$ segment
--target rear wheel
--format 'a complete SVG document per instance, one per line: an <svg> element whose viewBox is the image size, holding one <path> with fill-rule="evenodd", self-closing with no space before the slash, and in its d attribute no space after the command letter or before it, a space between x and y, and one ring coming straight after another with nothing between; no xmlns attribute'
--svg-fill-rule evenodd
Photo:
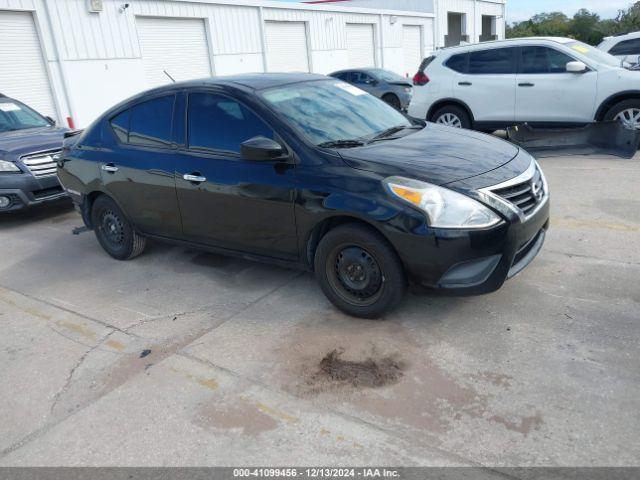
<svg viewBox="0 0 640 480"><path fill-rule="evenodd" d="M392 94L385 94L382 98L382 100L397 110L401 110L401 104L399 99L396 95Z"/></svg>
<svg viewBox="0 0 640 480"><path fill-rule="evenodd" d="M631 99L629 100L621 101L608 110L604 119L609 121L613 120L617 120L623 123L627 128L632 129L640 130L640 99Z"/></svg>
<svg viewBox="0 0 640 480"><path fill-rule="evenodd" d="M432 122L456 128L462 128L471 129L471 120L467 112L462 108L456 105L447 105L440 108L432 115L431 120Z"/></svg>
<svg viewBox="0 0 640 480"><path fill-rule="evenodd" d="M92 209L92 222L96 236L100 244L109 255L119 260L127 260L135 257L141 254L146 245L146 239L135 232L132 226L123 213L113 200L106 195L102 195L95 200Z"/></svg>
<svg viewBox="0 0 640 480"><path fill-rule="evenodd" d="M379 317L399 304L406 292L406 280L402 264L392 247L380 234L365 226L354 224L347 224L329 231L321 240L316 251L314 264L317 279L324 293L335 306L349 315L371 319Z"/></svg>

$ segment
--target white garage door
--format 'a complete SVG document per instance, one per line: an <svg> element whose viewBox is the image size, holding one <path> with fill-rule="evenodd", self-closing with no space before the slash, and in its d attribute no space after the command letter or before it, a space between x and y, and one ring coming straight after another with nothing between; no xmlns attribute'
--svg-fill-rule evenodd
<svg viewBox="0 0 640 480"><path fill-rule="evenodd" d="M32 14L28 12L0 12L0 93L15 98L33 108L42 114L57 118L56 110L42 52Z"/></svg>
<svg viewBox="0 0 640 480"><path fill-rule="evenodd" d="M346 28L347 38L348 59L349 67L354 68L375 67L374 26L371 24L347 24Z"/></svg>
<svg viewBox="0 0 640 480"><path fill-rule="evenodd" d="M211 76L211 70L210 59L204 20L200 19L151 18L137 17L136 22L146 76L149 86L153 87L166 84L171 82L165 71L177 81L180 81Z"/></svg>
<svg viewBox="0 0 640 480"><path fill-rule="evenodd" d="M415 26L403 25L403 43L404 65L404 73L412 76L417 72L422 60L421 43L421 26Z"/></svg>
<svg viewBox="0 0 640 480"><path fill-rule="evenodd" d="M268 71L273 72L309 72L309 65L307 43L306 27L304 22L268 21L265 24L265 32L266 42Z"/></svg>

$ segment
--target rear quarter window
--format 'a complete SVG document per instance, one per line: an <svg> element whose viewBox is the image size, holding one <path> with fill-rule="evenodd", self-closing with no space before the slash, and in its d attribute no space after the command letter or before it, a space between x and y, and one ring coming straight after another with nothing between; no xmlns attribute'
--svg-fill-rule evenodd
<svg viewBox="0 0 640 480"><path fill-rule="evenodd" d="M445 63L446 67L459 73L466 73L468 66L468 53L460 54L451 56Z"/></svg>

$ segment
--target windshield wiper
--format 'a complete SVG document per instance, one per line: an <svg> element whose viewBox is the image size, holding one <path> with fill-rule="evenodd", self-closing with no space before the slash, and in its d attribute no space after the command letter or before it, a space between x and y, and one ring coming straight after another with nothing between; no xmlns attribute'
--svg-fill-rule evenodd
<svg viewBox="0 0 640 480"><path fill-rule="evenodd" d="M379 140L385 139L389 137L406 129L421 129L424 127L421 125L399 125L387 129L377 134L371 138L369 142L373 142Z"/></svg>
<svg viewBox="0 0 640 480"><path fill-rule="evenodd" d="M322 148L351 148L366 145L362 140L354 139L340 139L338 140L334 140L325 142L317 145Z"/></svg>

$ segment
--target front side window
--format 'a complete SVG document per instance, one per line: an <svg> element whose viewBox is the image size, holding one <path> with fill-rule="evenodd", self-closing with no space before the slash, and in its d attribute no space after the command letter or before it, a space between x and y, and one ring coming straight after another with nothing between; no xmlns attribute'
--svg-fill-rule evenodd
<svg viewBox="0 0 640 480"><path fill-rule="evenodd" d="M0 101L0 132L2 132L50 126L50 122L33 110L20 103L9 100L10 101Z"/></svg>
<svg viewBox="0 0 640 480"><path fill-rule="evenodd" d="M564 73L566 73L566 64L575 60L573 58L552 48L535 46L528 46L521 49L521 61L522 59L521 69L522 73L529 74Z"/></svg>
<svg viewBox="0 0 640 480"><path fill-rule="evenodd" d="M170 146L172 142L172 128L173 110L175 95L172 95L156 98L134 105L130 110L130 126L128 140L129 143L134 145L164 147Z"/></svg>
<svg viewBox="0 0 640 480"><path fill-rule="evenodd" d="M187 135L189 148L231 152L240 153L240 145L245 141L257 136L274 137L273 131L259 118L251 111L243 105L228 97L213 93L195 92L188 95Z"/></svg>
<svg viewBox="0 0 640 480"><path fill-rule="evenodd" d="M636 39L623 41L614 46L609 52L610 54L615 55L636 55L640 54L640 38Z"/></svg>
<svg viewBox="0 0 640 480"><path fill-rule="evenodd" d="M516 74L516 69L515 54L516 48L501 48L469 52L469 68L468 73L473 74Z"/></svg>
<svg viewBox="0 0 640 480"><path fill-rule="evenodd" d="M368 139L393 127L408 127L412 124L399 112L379 99L349 84L336 80L323 80L276 87L266 90L262 95L268 105L300 132L316 145L343 140Z"/></svg>

